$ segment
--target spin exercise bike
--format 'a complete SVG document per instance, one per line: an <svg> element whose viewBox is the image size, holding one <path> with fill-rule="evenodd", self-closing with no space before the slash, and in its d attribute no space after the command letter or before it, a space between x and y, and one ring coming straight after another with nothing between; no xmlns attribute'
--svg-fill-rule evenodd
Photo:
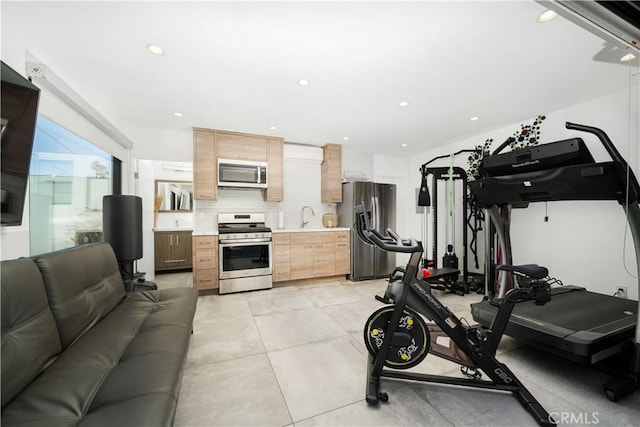
<svg viewBox="0 0 640 427"><path fill-rule="evenodd" d="M388 228L385 236L371 228L363 205L356 206L357 232L361 239L386 251L411 254L406 269L394 272L383 299L390 302L373 312L366 322L364 330L364 340L369 353L367 374L366 401L372 406L389 400L388 394L380 391L381 377L419 381L512 392L540 425L556 425L555 421L550 415L509 369L495 358L496 350L515 304L520 301L533 300L536 304L543 305L550 300L547 268L534 265L497 267L513 273L520 278L520 287L508 291L502 299L499 310L490 328L480 325L468 326L432 295L429 283L417 277L423 250L422 243L412 239L404 239ZM459 378L398 371L413 367L422 362L429 352L460 365L467 378ZM437 337L449 337L449 345L443 345L437 342ZM492 381L480 380L482 370ZM420 315L424 316L436 324L427 324Z"/></svg>

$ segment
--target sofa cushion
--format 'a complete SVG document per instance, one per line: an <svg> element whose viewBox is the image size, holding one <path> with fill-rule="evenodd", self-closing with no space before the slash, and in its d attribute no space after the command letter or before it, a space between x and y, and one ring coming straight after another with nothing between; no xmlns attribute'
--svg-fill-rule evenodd
<svg viewBox="0 0 640 427"><path fill-rule="evenodd" d="M92 426L105 425L153 426L172 425L184 366L188 350L197 298L197 293L192 287L130 293L123 302L64 351L56 361L2 411L2 425Z"/></svg>
<svg viewBox="0 0 640 427"><path fill-rule="evenodd" d="M61 346L55 321L49 307L41 275L36 265L31 259L23 258L17 260L3 261L0 266L1 274L1 392L2 408L31 382L61 350Z"/></svg>
<svg viewBox="0 0 640 427"><path fill-rule="evenodd" d="M65 348L99 321L119 304L126 294L115 255L109 243L101 242L83 245L46 254L36 257L35 261L42 274L49 303L58 327L62 348Z"/></svg>

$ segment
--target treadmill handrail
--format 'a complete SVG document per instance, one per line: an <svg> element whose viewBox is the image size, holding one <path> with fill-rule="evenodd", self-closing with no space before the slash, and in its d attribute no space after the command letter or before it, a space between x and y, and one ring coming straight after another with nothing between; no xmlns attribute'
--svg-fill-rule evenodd
<svg viewBox="0 0 640 427"><path fill-rule="evenodd" d="M629 183L633 192L625 191L626 199L629 203L629 193L633 194L640 195L640 186L633 171L604 131L598 128L570 122L565 122L566 129L582 131L596 135L614 162L620 163L625 171L628 171Z"/></svg>
<svg viewBox="0 0 640 427"><path fill-rule="evenodd" d="M565 122L565 128L572 130L576 130L594 134L596 135L614 161L624 163L626 166L626 162L617 149L613 144L606 133L602 130L598 128L580 124L569 122Z"/></svg>

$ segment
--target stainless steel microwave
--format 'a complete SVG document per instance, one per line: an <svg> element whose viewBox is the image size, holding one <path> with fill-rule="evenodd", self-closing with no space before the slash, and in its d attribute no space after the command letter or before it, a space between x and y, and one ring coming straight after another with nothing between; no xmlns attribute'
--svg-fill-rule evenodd
<svg viewBox="0 0 640 427"><path fill-rule="evenodd" d="M225 187L265 188L267 188L267 163L254 161L242 160L218 159L218 186Z"/></svg>

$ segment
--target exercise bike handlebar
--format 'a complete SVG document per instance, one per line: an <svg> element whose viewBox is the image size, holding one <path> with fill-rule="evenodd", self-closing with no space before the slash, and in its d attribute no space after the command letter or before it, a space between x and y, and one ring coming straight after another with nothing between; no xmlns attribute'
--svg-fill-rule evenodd
<svg viewBox="0 0 640 427"><path fill-rule="evenodd" d="M380 234L377 230L370 228L367 214L362 204L355 207L356 217L356 230L360 238L367 243L372 244L386 251L392 252L409 253L422 252L423 249L421 243L414 239L403 239L393 230L389 228L386 229L386 235Z"/></svg>

